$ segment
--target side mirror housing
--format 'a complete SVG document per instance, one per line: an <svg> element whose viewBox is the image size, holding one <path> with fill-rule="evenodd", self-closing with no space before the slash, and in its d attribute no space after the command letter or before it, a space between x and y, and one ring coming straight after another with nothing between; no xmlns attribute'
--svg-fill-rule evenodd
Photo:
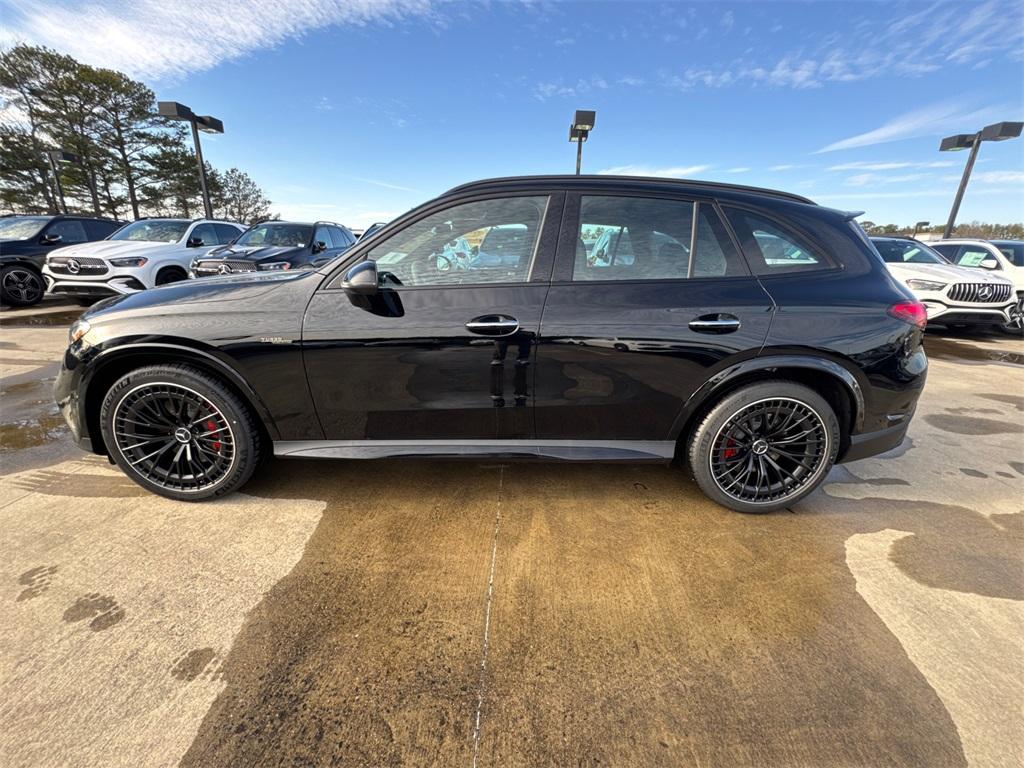
<svg viewBox="0 0 1024 768"><path fill-rule="evenodd" d="M41 239L42 244L47 245L54 245L60 243L62 240L62 236L58 234L44 234Z"/></svg>
<svg viewBox="0 0 1024 768"><path fill-rule="evenodd" d="M312 253L315 254L321 253L327 249L327 244L323 241L315 241L312 246Z"/></svg>
<svg viewBox="0 0 1024 768"><path fill-rule="evenodd" d="M997 260L991 257L983 260L979 263L979 267L989 270L994 270L1000 268Z"/></svg>
<svg viewBox="0 0 1024 768"><path fill-rule="evenodd" d="M200 238L194 237L190 237L186 243L186 247L200 247L204 245L204 241Z"/></svg>
<svg viewBox="0 0 1024 768"><path fill-rule="evenodd" d="M341 287L350 297L364 297L375 296L379 291L379 280L376 261L368 260L359 263L349 269L342 280Z"/></svg>

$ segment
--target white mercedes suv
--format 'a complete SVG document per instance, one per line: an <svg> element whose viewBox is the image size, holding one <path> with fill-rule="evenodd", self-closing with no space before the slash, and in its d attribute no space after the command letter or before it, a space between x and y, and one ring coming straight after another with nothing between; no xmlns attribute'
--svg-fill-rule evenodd
<svg viewBox="0 0 1024 768"><path fill-rule="evenodd" d="M1011 322L1010 310L1017 304L1011 281L986 271L970 269L949 263L945 257L922 242L907 237L870 237L872 242L884 260L889 271L896 279L905 284L926 308L928 321L948 326L1003 326Z"/></svg>
<svg viewBox="0 0 1024 768"><path fill-rule="evenodd" d="M986 270L1010 280L1014 285L1017 301L1011 312L1011 322L1002 329L1014 335L1024 335L1024 240L950 239L929 243L932 248L940 253L955 265L980 270Z"/></svg>
<svg viewBox="0 0 1024 768"><path fill-rule="evenodd" d="M49 254L42 271L49 293L71 296L82 304L90 304L101 298L138 291L188 278L189 263L215 247L229 243L245 231L245 227L233 222L168 218L149 218L130 223L119 229L104 240L62 247Z"/></svg>

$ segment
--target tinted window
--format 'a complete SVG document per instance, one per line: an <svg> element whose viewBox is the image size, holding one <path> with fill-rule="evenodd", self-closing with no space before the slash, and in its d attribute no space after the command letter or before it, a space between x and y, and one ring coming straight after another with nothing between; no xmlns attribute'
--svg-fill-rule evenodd
<svg viewBox="0 0 1024 768"><path fill-rule="evenodd" d="M349 246L353 241L352 239L345 230L339 227L330 227L332 237L336 247L341 247L343 248Z"/></svg>
<svg viewBox="0 0 1024 768"><path fill-rule="evenodd" d="M997 247L1012 264L1019 267L1024 267L1024 242L1014 241L993 241L993 245Z"/></svg>
<svg viewBox="0 0 1024 768"><path fill-rule="evenodd" d="M115 222L111 222L94 220L84 220L83 223L90 240L99 240L104 239L118 229L121 225Z"/></svg>
<svg viewBox="0 0 1024 768"><path fill-rule="evenodd" d="M798 237L774 222L757 214L742 210L729 208L726 213L742 242L754 273L768 275L788 272L813 270L828 266L828 262Z"/></svg>
<svg viewBox="0 0 1024 768"><path fill-rule="evenodd" d="M240 231L234 227L226 224L214 224L213 226L217 234L219 242L222 244L227 244L239 236Z"/></svg>
<svg viewBox="0 0 1024 768"><path fill-rule="evenodd" d="M638 280L733 276L747 273L744 265L713 208L688 202L638 197L584 196L581 201L580 225L573 271L573 280ZM692 261L690 252L695 207L697 210L697 246Z"/></svg>
<svg viewBox="0 0 1024 768"><path fill-rule="evenodd" d="M936 244L931 246L936 251L949 260L956 263L956 257L960 247L954 244Z"/></svg>
<svg viewBox="0 0 1024 768"><path fill-rule="evenodd" d="M548 197L539 196L505 198L462 204L425 217L388 238L369 252L368 258L376 261L387 279L411 286L520 282L527 282ZM482 247L493 232L501 232L498 240L503 246L490 254Z"/></svg>
<svg viewBox="0 0 1024 768"><path fill-rule="evenodd" d="M61 220L53 223L45 229L44 235L56 235L61 237L61 243L65 244L87 242L89 238L84 227L82 222L78 220Z"/></svg>
<svg viewBox="0 0 1024 768"><path fill-rule="evenodd" d="M314 242L323 242L327 248L333 248L335 245L329 228L325 226L320 226L315 229L313 238Z"/></svg>
<svg viewBox="0 0 1024 768"><path fill-rule="evenodd" d="M884 239L872 239L873 244L886 263L943 264L949 263L947 259L921 242Z"/></svg>
<svg viewBox="0 0 1024 768"><path fill-rule="evenodd" d="M200 224L193 229L190 235L190 239L200 239L203 246L213 246L219 244L219 240L212 224Z"/></svg>

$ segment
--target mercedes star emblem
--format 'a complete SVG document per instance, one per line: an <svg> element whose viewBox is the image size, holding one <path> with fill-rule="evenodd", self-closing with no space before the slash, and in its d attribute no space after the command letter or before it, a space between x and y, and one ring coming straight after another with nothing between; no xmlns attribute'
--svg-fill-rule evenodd
<svg viewBox="0 0 1024 768"><path fill-rule="evenodd" d="M81 265L79 261L74 258L70 258L66 263L67 271L72 274L76 274L80 272Z"/></svg>
<svg viewBox="0 0 1024 768"><path fill-rule="evenodd" d="M227 264L223 264L218 267L218 274L231 274L232 270L231 266Z"/></svg>
<svg viewBox="0 0 1024 768"><path fill-rule="evenodd" d="M984 285L979 288L978 296L981 301L987 301L991 299L992 295L992 287L988 285Z"/></svg>

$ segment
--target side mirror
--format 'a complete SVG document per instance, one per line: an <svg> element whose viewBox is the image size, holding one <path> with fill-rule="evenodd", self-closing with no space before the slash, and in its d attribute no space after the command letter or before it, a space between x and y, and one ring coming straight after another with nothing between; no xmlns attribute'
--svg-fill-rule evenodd
<svg viewBox="0 0 1024 768"><path fill-rule="evenodd" d="M53 245L61 242L63 237L59 234L44 234L41 239L42 244L47 245Z"/></svg>
<svg viewBox="0 0 1024 768"><path fill-rule="evenodd" d="M352 267L345 275L341 284L342 289L351 297L364 297L375 296L379 291L379 280L376 262L368 259Z"/></svg>
<svg viewBox="0 0 1024 768"><path fill-rule="evenodd" d="M326 250L328 245L323 241L315 241L313 244L311 249L313 254L317 254L322 252Z"/></svg>
<svg viewBox="0 0 1024 768"><path fill-rule="evenodd" d="M997 260L993 258L986 258L979 263L979 267L989 270L995 270L999 268L999 265Z"/></svg>
<svg viewBox="0 0 1024 768"><path fill-rule="evenodd" d="M196 237L190 237L186 243L186 247L200 247L204 245L204 241L200 238Z"/></svg>

